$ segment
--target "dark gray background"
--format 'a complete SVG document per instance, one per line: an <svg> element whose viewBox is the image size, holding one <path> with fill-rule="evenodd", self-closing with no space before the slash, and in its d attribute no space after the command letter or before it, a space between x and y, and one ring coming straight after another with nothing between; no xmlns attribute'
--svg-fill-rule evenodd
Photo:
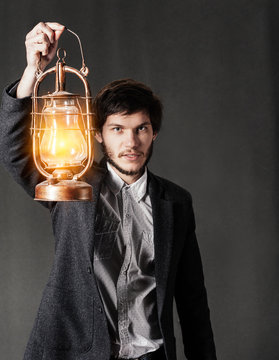
<svg viewBox="0 0 279 360"><path fill-rule="evenodd" d="M156 143L154 155L150 167L155 173L171 180L190 190L193 196L197 223L197 232L203 260L218 358L224 360L278 360L279 304L278 276L279 272L278 213L278 137L279 60L279 6L276 1L238 0L202 0L167 1L141 0L29 1L7 1L0 5L1 47L1 88L20 76L25 66L24 38L27 32L39 21L59 21L78 33L84 45L86 63L91 71L89 78L94 93L109 81L124 77L131 77L144 82L151 86L163 100L165 111L163 129ZM48 212L25 194L12 180L5 170L1 168L0 241L0 358L10 360L21 360L53 258L53 237ZM68 50L68 64L80 68L79 50L76 39L66 33L59 44ZM178 331L178 359L183 360L181 339Z"/></svg>

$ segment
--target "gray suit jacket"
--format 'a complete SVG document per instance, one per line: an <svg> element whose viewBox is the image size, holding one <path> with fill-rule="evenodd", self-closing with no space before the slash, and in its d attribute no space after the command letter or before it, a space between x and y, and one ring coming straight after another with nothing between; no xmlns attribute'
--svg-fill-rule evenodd
<svg viewBox="0 0 279 360"><path fill-rule="evenodd" d="M25 353L24 360L108 360L110 356L110 342L105 314L94 274L93 252L94 246L94 224L101 183L105 173L105 169L94 165L83 179L93 185L94 195L94 202L41 202L50 210L56 244L54 262L48 282L45 288L33 329ZM209 314L201 260L195 233L195 224L191 196L187 191L168 181L148 172L148 189L152 203L154 230L155 269L158 319L164 342L167 360L176 360L176 350L173 326L173 300L175 297L182 330L185 354L189 360L216 360L215 349ZM0 115L0 160L18 183L33 197L35 185L43 179L34 167L31 154L30 121L31 102L29 98L19 100L8 95L9 88L4 91Z"/></svg>

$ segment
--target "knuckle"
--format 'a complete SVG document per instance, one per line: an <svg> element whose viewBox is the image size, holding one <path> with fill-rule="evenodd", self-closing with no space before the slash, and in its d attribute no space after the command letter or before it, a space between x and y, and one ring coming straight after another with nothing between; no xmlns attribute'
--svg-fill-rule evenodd
<svg viewBox="0 0 279 360"><path fill-rule="evenodd" d="M48 47L46 44L42 45L41 50L41 52L44 54L42 55L47 55L49 51Z"/></svg>
<svg viewBox="0 0 279 360"><path fill-rule="evenodd" d="M46 43L47 42L47 38L45 34L44 33L40 33L37 38L37 41L41 43Z"/></svg>
<svg viewBox="0 0 279 360"><path fill-rule="evenodd" d="M49 36L48 38L47 34L42 34L44 35L43 40L47 43L49 43Z"/></svg>
<svg viewBox="0 0 279 360"><path fill-rule="evenodd" d="M38 41L39 39L42 43L45 39L45 35L42 33L38 35Z"/></svg>
<svg viewBox="0 0 279 360"><path fill-rule="evenodd" d="M25 41L25 45L26 47L30 47L33 43L34 42L30 39L26 39Z"/></svg>

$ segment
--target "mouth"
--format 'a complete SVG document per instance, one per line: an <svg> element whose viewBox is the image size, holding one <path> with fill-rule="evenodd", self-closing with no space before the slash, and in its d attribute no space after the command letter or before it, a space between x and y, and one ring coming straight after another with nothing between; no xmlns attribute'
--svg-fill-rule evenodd
<svg viewBox="0 0 279 360"><path fill-rule="evenodd" d="M121 157L129 161L135 161L141 157L143 155L139 153L127 153L122 155L121 156Z"/></svg>

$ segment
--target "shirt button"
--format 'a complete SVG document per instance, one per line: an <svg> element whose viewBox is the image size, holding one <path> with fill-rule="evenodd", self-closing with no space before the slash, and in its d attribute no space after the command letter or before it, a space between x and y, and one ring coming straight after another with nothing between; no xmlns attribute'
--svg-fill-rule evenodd
<svg viewBox="0 0 279 360"><path fill-rule="evenodd" d="M90 275L92 272L92 271L90 267L87 267L87 271Z"/></svg>
<svg viewBox="0 0 279 360"><path fill-rule="evenodd" d="M99 314L100 313L104 312L103 311L101 307L98 307Z"/></svg>

